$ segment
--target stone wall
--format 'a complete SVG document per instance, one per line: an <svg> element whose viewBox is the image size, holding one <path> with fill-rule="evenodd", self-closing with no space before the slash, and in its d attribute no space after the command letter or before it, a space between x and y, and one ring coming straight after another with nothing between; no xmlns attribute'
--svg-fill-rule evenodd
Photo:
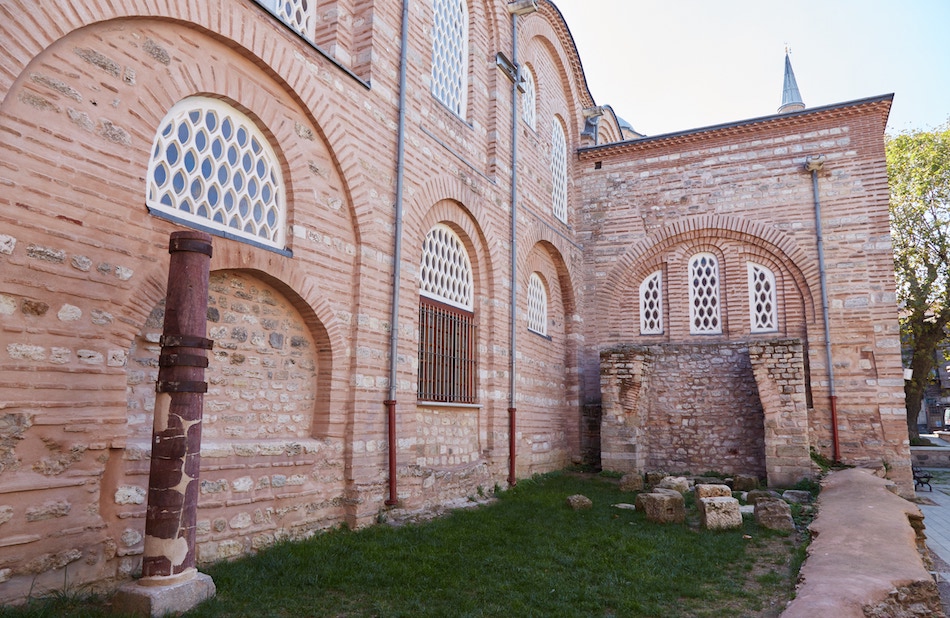
<svg viewBox="0 0 950 618"><path fill-rule="evenodd" d="M603 417L601 427L601 456L604 469L645 472L655 470L698 474L708 471L759 476L773 486L789 486L815 473L810 457L802 345L797 339L733 344L626 346L602 351Z"/></svg>
<svg viewBox="0 0 950 618"><path fill-rule="evenodd" d="M764 433L766 476L770 486L790 486L804 478L811 478L817 472L811 462L808 414L806 398L806 377L802 343L796 339L783 341L754 343L749 346L749 354L764 416Z"/></svg>
<svg viewBox="0 0 950 618"><path fill-rule="evenodd" d="M762 408L747 346L743 344L674 345L634 346L604 350L602 356L604 393L601 458L605 469L702 473L708 471L766 477Z"/></svg>

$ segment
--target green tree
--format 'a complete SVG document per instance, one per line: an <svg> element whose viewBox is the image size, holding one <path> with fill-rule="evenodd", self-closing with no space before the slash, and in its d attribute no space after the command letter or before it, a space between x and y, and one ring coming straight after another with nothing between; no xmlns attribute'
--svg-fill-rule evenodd
<svg viewBox="0 0 950 618"><path fill-rule="evenodd" d="M901 307L901 330L903 342L908 352L912 378L905 382L908 430L911 437L918 437L917 418L923 397L937 363L937 354L947 340L947 331L950 324L950 121L944 126L933 131L906 132L886 139L887 164L891 195L890 202L891 227L894 246L898 301Z"/></svg>

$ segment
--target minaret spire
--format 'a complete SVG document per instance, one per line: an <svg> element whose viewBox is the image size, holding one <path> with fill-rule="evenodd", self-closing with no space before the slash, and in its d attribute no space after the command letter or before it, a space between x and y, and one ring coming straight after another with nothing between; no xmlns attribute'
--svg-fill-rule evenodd
<svg viewBox="0 0 950 618"><path fill-rule="evenodd" d="M802 99L791 64L789 55L790 51L789 47L786 45L783 93L781 106L777 109L779 114L786 113L805 109L805 105Z"/></svg>

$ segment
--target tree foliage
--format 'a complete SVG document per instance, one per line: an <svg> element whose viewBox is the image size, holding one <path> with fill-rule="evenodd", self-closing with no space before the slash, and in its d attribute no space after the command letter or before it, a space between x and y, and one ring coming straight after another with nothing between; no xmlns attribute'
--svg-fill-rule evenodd
<svg viewBox="0 0 950 618"><path fill-rule="evenodd" d="M912 438L918 435L916 422L925 390L937 365L937 353L947 339L947 329L950 324L950 122L943 127L932 131L907 132L886 139L887 164L891 195L890 202L891 228L894 248L898 298L901 308L901 326L903 342L908 352L912 378L905 382L908 428Z"/></svg>

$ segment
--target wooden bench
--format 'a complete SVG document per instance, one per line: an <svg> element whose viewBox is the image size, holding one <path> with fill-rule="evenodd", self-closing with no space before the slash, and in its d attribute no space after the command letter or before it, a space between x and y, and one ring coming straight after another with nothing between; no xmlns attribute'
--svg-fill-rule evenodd
<svg viewBox="0 0 950 618"><path fill-rule="evenodd" d="M930 482L933 476L931 472L922 469L917 466L912 466L913 477L915 485L915 489L918 487L923 488L925 485L929 491L933 491Z"/></svg>

